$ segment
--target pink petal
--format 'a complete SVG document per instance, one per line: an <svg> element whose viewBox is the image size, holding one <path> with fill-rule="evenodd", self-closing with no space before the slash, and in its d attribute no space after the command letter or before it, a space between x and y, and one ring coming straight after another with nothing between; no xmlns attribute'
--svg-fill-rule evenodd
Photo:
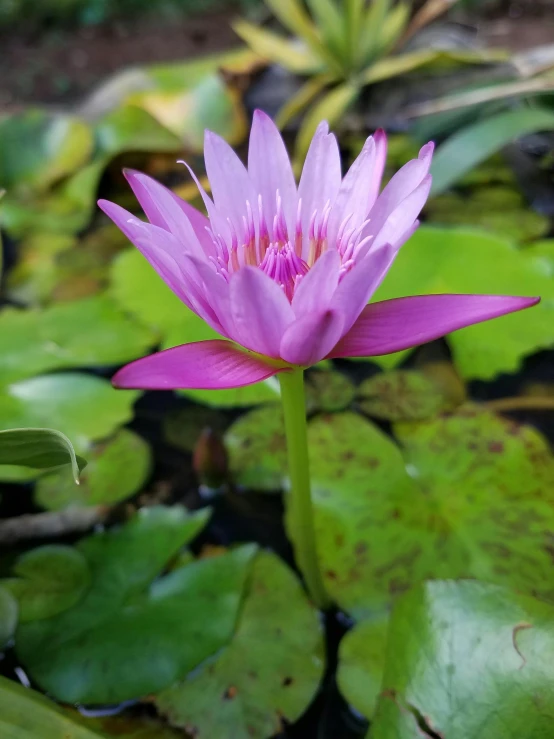
<svg viewBox="0 0 554 739"><path fill-rule="evenodd" d="M320 312L307 314L290 325L284 334L281 343L281 359L294 365L307 366L313 365L325 357L336 344L343 331L343 319L339 312L331 310L325 310Z"/></svg>
<svg viewBox="0 0 554 739"><path fill-rule="evenodd" d="M169 225L158 205L157 196L160 187L164 192L164 198L171 197L175 203L182 211L194 230L195 234L205 253L209 255L215 255L214 243L207 231L209 224L208 218L191 205L178 196L170 190L143 173L130 169L125 169L124 174L144 212L148 218L151 224L167 230L171 230Z"/></svg>
<svg viewBox="0 0 554 739"><path fill-rule="evenodd" d="M333 249L329 249L317 260L315 264L301 280L295 291L291 305L297 318L301 317L307 313L327 308L338 285L340 262L339 254Z"/></svg>
<svg viewBox="0 0 554 739"><path fill-rule="evenodd" d="M232 148L221 137L207 130L205 134L204 154L206 170L212 190L213 199L217 209L226 217L230 218L240 238L245 238L245 229L243 225L243 217L247 212L246 202L249 201L252 208L254 219L257 225L256 193L246 169Z"/></svg>
<svg viewBox="0 0 554 739"><path fill-rule="evenodd" d="M372 180L368 194L368 200L369 204L368 213L375 203L380 191L382 179L386 163L388 144L386 134L383 129L378 129L373 136L376 147L376 155Z"/></svg>
<svg viewBox="0 0 554 739"><path fill-rule="evenodd" d="M271 231L276 210L276 193L280 195L289 235L293 235L295 231L297 208L297 194L296 185L289 157L281 135L271 118L260 110L255 110L249 141L248 162L248 172L257 194L261 195L265 221ZM258 203L251 203L252 207L256 207Z"/></svg>
<svg viewBox="0 0 554 739"><path fill-rule="evenodd" d="M539 302L540 298L491 295L470 295L440 294L407 297L378 302L367 306L351 329L339 342L329 356L334 357L379 356L414 347L439 338L451 332L467 326L531 307Z"/></svg>
<svg viewBox="0 0 554 739"><path fill-rule="evenodd" d="M226 389L240 387L261 381L274 375L281 370L241 350L224 340L208 340L179 346L142 358L127 365L117 372L112 381L116 388L155 390L194 389Z"/></svg>
<svg viewBox="0 0 554 739"><path fill-rule="evenodd" d="M188 170L199 191L208 215L211 231L226 238L229 235L228 224L217 210L212 200L207 194L205 189L192 169L184 160L179 160Z"/></svg>
<svg viewBox="0 0 554 739"><path fill-rule="evenodd" d="M396 253L393 247L387 245L375 252L371 251L343 277L332 299L331 307L342 314L344 323L343 330L346 334L350 329L384 278L395 257Z"/></svg>
<svg viewBox="0 0 554 739"><path fill-rule="evenodd" d="M258 268L248 266L242 268L231 276L230 283L231 312L236 332L236 341L251 350L266 356L278 358L281 339L287 327L294 319L294 313L288 299L278 284Z"/></svg>
<svg viewBox="0 0 554 739"><path fill-rule="evenodd" d="M328 201L332 205L339 190L341 182L341 163L339 150L335 136L328 133L328 126L327 122L321 122L318 127L310 145L305 161L298 189L298 195L302 202L302 210L301 217L303 234L307 234L311 217L316 209L320 214ZM304 249L310 248L306 237L305 238Z"/></svg>
<svg viewBox="0 0 554 739"><path fill-rule="evenodd" d="M414 232L413 226L428 198L432 183L432 175L427 175L418 187L405 198L388 216L379 232L374 234L371 250L376 250L386 244L392 244L397 251ZM371 231L371 221L367 228Z"/></svg>

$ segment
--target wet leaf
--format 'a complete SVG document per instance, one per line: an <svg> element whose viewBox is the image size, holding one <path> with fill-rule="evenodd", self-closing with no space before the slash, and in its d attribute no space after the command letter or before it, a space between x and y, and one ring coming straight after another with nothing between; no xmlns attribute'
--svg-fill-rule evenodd
<svg viewBox="0 0 554 739"><path fill-rule="evenodd" d="M388 617L361 622L345 635L339 644L339 661L337 671L337 681L340 692L350 705L357 711L368 719L372 718L381 688L382 678L386 655L387 643Z"/></svg>
<svg viewBox="0 0 554 739"><path fill-rule="evenodd" d="M19 623L26 623L55 616L72 607L80 601L90 585L90 571L85 557L77 550L72 547L52 544L36 548L25 553L18 559L13 568L13 577L0 581L1 586L10 591L17 600L19 607Z"/></svg>
<svg viewBox="0 0 554 739"><path fill-rule="evenodd" d="M332 412L342 410L349 406L354 399L355 391L354 385L346 376L339 372L327 370L314 370L307 375L306 382L306 395L307 407L309 411L319 411Z"/></svg>
<svg viewBox="0 0 554 739"><path fill-rule="evenodd" d="M545 603L496 586L475 582L431 582L419 587L402 598L395 607L388 638L387 661L383 686L371 734L376 739L411 739L425 734L460 739L475 737L503 737L507 739L546 739L551 735L554 712L553 668L550 656L554 649L554 609Z"/></svg>
<svg viewBox="0 0 554 739"><path fill-rule="evenodd" d="M253 410L241 416L230 426L225 434L224 441L228 451L231 475L237 485L256 490L269 491L281 490L287 468L286 444L281 406L274 405Z"/></svg>
<svg viewBox="0 0 554 739"><path fill-rule="evenodd" d="M0 676L0 735L9 739L61 739L103 739L104 735L98 734L86 728L69 717L60 707L37 692Z"/></svg>
<svg viewBox="0 0 554 739"><path fill-rule="evenodd" d="M50 370L63 368L121 364L144 354L156 341L155 335L145 327L129 319L107 295L100 295L81 300L57 305L44 309L19 310L14 308L5 308L0 314L0 349L3 359L0 378L2 384Z"/></svg>
<svg viewBox="0 0 554 739"><path fill-rule="evenodd" d="M464 378L472 379L491 379L499 373L516 371L525 356L541 349L550 347L554 342L554 283L544 272L544 268L529 256L504 239L469 229L445 229L426 227L419 230L402 249L375 298L379 300L417 294L444 293L483 293L513 295L542 295L542 303L533 309L506 316L452 333L447 337L453 351L456 366Z"/></svg>
<svg viewBox="0 0 554 739"><path fill-rule="evenodd" d="M92 152L93 140L91 131L85 122L75 117L60 113L50 113L35 108L0 118L0 139L2 143L0 158L0 183L11 192L27 193L32 192L44 192L54 183L84 165Z"/></svg>
<svg viewBox="0 0 554 739"><path fill-rule="evenodd" d="M294 721L304 712L316 693L324 668L323 635L318 613L308 601L297 578L274 554L263 552L256 557L236 630L230 644L221 651L216 658L157 696L156 705L172 724L183 728L199 739L232 736L236 739L265 739L282 731L283 720Z"/></svg>
<svg viewBox="0 0 554 739"><path fill-rule="evenodd" d="M36 469L46 469L56 467L65 467L70 465L73 476L73 488L79 481L80 472L86 465L86 461L80 457L77 457L71 441L62 433L53 429L35 428L20 428L0 431L0 465L19 465ZM67 471L63 469L60 473L60 478L65 480L67 476Z"/></svg>
<svg viewBox="0 0 554 739"><path fill-rule="evenodd" d="M152 456L149 444L139 436L128 429L121 429L112 437L93 444L86 451L88 465L81 477L79 486L68 484L67 476L57 471L40 477L35 487L34 497L37 504L48 510L60 510L69 506L112 505L126 499L141 489L150 474L152 463Z"/></svg>
<svg viewBox="0 0 554 739"><path fill-rule="evenodd" d="M16 629L18 617L18 605L16 600L10 592L4 588L0 586L0 648L1 650L12 637Z"/></svg>
<svg viewBox="0 0 554 739"><path fill-rule="evenodd" d="M441 387L420 372L408 370L396 370L376 375L362 382L358 389L359 405L364 412L373 417L391 421L406 420L419 420L429 418L444 410L452 409L453 405L445 395Z"/></svg>
<svg viewBox="0 0 554 739"><path fill-rule="evenodd" d="M553 520L554 460L546 440L536 431L472 406L465 406L453 414L422 422L402 422L393 427L404 449L404 453L374 425L351 413L316 417L309 425L310 454L319 554L328 590L340 605L359 619L384 611L394 595L425 579L445 577L477 577L553 599L550 542Z"/></svg>
<svg viewBox="0 0 554 739"><path fill-rule="evenodd" d="M244 585L254 551L253 546L246 546L221 556L199 560L178 569L150 584L152 580L185 543L195 535L206 521L206 510L189 517L182 508L164 509L141 510L138 516L121 529L98 534L82 541L78 547L92 569L92 585L85 597L77 606L53 618L20 626L16 638L17 653L25 667L40 686L63 702L111 703L139 697L161 690L181 678L223 647L232 636Z"/></svg>

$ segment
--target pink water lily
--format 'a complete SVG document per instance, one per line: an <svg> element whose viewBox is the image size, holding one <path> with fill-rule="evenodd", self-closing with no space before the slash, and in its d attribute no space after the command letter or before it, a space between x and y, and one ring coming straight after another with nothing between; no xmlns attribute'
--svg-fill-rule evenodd
<svg viewBox="0 0 554 739"><path fill-rule="evenodd" d="M251 130L247 169L225 141L208 131L205 140L205 163L213 198L208 196L192 171L206 208L207 217L148 176L131 170L125 174L150 223L143 222L114 203L100 200L99 206L133 242L176 295L225 339L186 344L134 361L115 374L114 385L126 388L163 389L183 388L196 389L234 388L256 382L288 369L310 366L325 358L375 356L413 347L461 328L534 305L538 298L485 295L428 295L367 304L385 276L402 244L414 233L431 185L430 167L434 145L423 146L418 157L402 167L380 193L386 154L386 137L381 130L367 140L359 156L342 179L338 144L325 122L315 132L297 188L283 139L269 117L257 110Z"/></svg>

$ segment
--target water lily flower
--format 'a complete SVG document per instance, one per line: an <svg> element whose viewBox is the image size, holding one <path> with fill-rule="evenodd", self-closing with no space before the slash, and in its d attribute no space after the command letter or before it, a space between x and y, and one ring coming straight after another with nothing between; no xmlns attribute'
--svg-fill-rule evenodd
<svg viewBox="0 0 554 739"><path fill-rule="evenodd" d="M385 276L402 244L414 233L431 185L430 168L433 144L424 145L417 158L404 165L379 193L386 155L386 136L381 130L369 139L343 179L337 142L323 121L314 135L297 188L284 142L269 116L257 110L251 130L247 169L225 141L208 131L205 138L205 164L213 195L211 200L192 172L207 210L207 217L148 176L131 170L125 174L150 223L143 222L114 203L100 200L99 205L129 238L178 297L225 339L185 344L133 362L115 374L114 385L124 388L163 389L183 388L194 389L233 388L257 382L288 369L310 366L325 358L375 356L406 349L440 337L456 329L535 305L537 298L484 295L428 295L367 304Z"/></svg>

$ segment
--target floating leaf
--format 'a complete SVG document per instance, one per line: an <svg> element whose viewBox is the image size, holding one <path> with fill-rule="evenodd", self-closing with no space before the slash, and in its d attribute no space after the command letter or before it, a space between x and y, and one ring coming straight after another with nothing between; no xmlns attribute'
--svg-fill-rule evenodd
<svg viewBox="0 0 554 739"><path fill-rule="evenodd" d="M362 410L370 416L391 421L424 419L434 416L439 412L453 407L441 388L421 372L405 370L397 370L376 375L364 381L358 388L359 404Z"/></svg>
<svg viewBox="0 0 554 739"><path fill-rule="evenodd" d="M0 118L0 138L2 145L0 160L0 183L11 191L24 193L45 191L54 183L82 166L88 159L92 151L93 140L91 131L85 122L75 117L60 113L49 113L36 108Z"/></svg>
<svg viewBox="0 0 554 739"><path fill-rule="evenodd" d="M19 606L19 621L25 623L54 616L76 605L83 596L90 584L90 571L85 557L77 550L69 546L57 545L46 545L24 553L17 561L13 568L13 577L0 581L1 585L8 590L17 599Z"/></svg>
<svg viewBox="0 0 554 739"><path fill-rule="evenodd" d="M306 382L306 389L307 407L309 411L323 411L330 412L342 410L350 405L355 396L355 389L353 384L346 376L339 372L326 370L314 370L307 375Z"/></svg>
<svg viewBox="0 0 554 739"><path fill-rule="evenodd" d="M554 649L554 609L550 605L496 586L475 582L430 582L415 589L400 600L394 610L388 638L387 661L382 691L371 733L375 739L411 739L425 734L460 739L472 737L502 737L506 739L546 739L551 735L554 718L554 674L551 656Z"/></svg>
<svg viewBox="0 0 554 739"><path fill-rule="evenodd" d="M419 230L402 249L375 298L381 300L409 295L433 293L484 293L514 295L542 296L542 303L531 310L509 315L455 332L449 336L456 365L463 377L473 379L491 379L500 372L515 372L526 355L554 344L554 282L544 273L544 268L523 250L518 249L508 241L478 231L424 227Z"/></svg>
<svg viewBox="0 0 554 739"><path fill-rule="evenodd" d="M525 253L538 263L538 264L550 277L554 277L554 239L544 239L546 240L537 241L526 248Z"/></svg>
<svg viewBox="0 0 554 739"><path fill-rule="evenodd" d="M224 437L229 456L229 463L232 477L238 485L257 490L272 491L281 489L287 468L286 443L282 411L279 406L270 406L253 410L243 415L229 427Z"/></svg>
<svg viewBox="0 0 554 739"><path fill-rule="evenodd" d="M53 429L35 428L20 428L0 431L0 465L19 465L39 469L43 469L71 465L74 483L78 483L80 471L86 466L86 461L80 457L77 457L71 441L62 433ZM65 472L60 472L61 479L66 479Z"/></svg>
<svg viewBox="0 0 554 739"><path fill-rule="evenodd" d="M155 739L183 739L183 735L160 721L145 715L125 715L103 716L96 718L85 718L76 711L66 711L75 721L89 729L99 732L103 739Z"/></svg>
<svg viewBox="0 0 554 739"><path fill-rule="evenodd" d="M112 505L125 499L140 490L150 474L152 459L150 447L141 437L127 429L120 429L113 437L94 443L86 452L88 465L81 477L79 487L68 484L67 477L60 472L53 472L41 477L36 483L34 496L37 504L48 510L60 510L69 506Z"/></svg>
<svg viewBox="0 0 554 739"><path fill-rule="evenodd" d="M0 586L0 648L1 650L12 637L16 629L18 617L18 605L16 600L10 592L4 588ZM0 719L0 728L1 726L1 717Z"/></svg>
<svg viewBox="0 0 554 739"><path fill-rule="evenodd" d="M297 578L275 555L264 552L256 556L237 628L229 645L220 652L215 660L205 664L182 681L159 694L155 704L174 726L182 727L199 739L232 736L236 739L266 739L281 732L283 720L294 721L301 715L314 697L323 673L324 659L322 627L316 609L309 603Z"/></svg>
<svg viewBox="0 0 554 739"><path fill-rule="evenodd" d="M92 571L92 586L77 606L53 618L20 626L16 639L17 654L38 684L63 702L111 703L139 697L161 690L181 678L224 646L232 635L242 595L242 591L254 550L250 545L224 555L197 561L173 571L148 587L152 579L206 521L206 511L188 517L182 508L166 509L142 510L137 517L121 529L92 536L80 543L79 550L86 558Z"/></svg>
<svg viewBox="0 0 554 739"><path fill-rule="evenodd" d="M337 681L340 691L344 697L353 708L368 719L372 718L381 688L382 678L386 655L388 623L388 617L369 621L362 621L344 636L339 645L339 661L337 671Z"/></svg>
<svg viewBox="0 0 554 739"><path fill-rule="evenodd" d="M427 578L454 577L478 577L554 599L551 574L552 559L548 544L554 524L554 459L544 438L536 431L468 405L450 416L442 416L429 421L395 424L395 431L405 449L403 456L397 446L375 426L351 413L318 416L309 425L310 454L319 554L327 588L337 602L359 619L383 612L394 595Z"/></svg>
<svg viewBox="0 0 554 739"><path fill-rule="evenodd" d="M54 369L96 365L114 365L123 363L142 355L157 341L151 331L129 319L107 295L100 295L73 302L56 305L46 309L19 310L14 308L5 308L0 314L0 349L3 359L0 378L2 384Z"/></svg>
<svg viewBox="0 0 554 739"><path fill-rule="evenodd" d="M105 735L95 733L69 717L61 708L38 693L32 690L0 676L0 736L11 739L61 739L104 739Z"/></svg>

